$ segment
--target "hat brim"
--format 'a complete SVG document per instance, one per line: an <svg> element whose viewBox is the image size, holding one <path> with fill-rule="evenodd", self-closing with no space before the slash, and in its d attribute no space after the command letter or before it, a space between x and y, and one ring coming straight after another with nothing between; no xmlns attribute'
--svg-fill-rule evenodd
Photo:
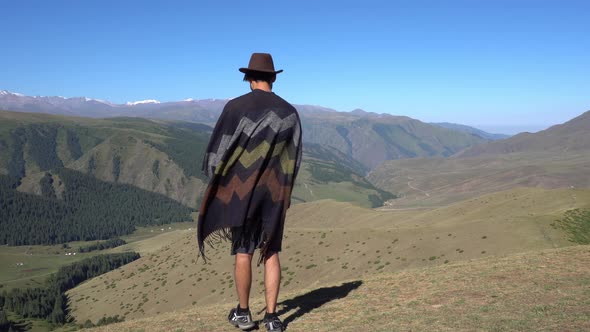
<svg viewBox="0 0 590 332"><path fill-rule="evenodd" d="M239 71L243 73L255 72L264 73L268 73L277 74L283 72L283 70L282 69L277 71L273 71L255 70L247 68L239 68Z"/></svg>

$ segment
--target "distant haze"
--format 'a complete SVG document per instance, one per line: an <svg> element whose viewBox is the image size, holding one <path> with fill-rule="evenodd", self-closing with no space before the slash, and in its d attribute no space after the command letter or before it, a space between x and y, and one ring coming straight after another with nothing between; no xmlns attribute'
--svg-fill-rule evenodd
<svg viewBox="0 0 590 332"><path fill-rule="evenodd" d="M534 133L539 131L544 130L559 123L549 124L546 125L536 124L525 125L527 124L513 125L500 125L478 124L468 124L471 126L482 130L490 133L499 134L514 135L523 132L527 132Z"/></svg>

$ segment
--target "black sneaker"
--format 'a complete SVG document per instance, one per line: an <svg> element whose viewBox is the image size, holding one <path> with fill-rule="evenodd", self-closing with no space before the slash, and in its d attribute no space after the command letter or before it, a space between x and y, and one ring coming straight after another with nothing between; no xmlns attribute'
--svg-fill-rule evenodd
<svg viewBox="0 0 590 332"><path fill-rule="evenodd" d="M284 330L283 324L277 315L272 315L272 316L264 318L263 322L267 331L274 332L283 332Z"/></svg>
<svg viewBox="0 0 590 332"><path fill-rule="evenodd" d="M229 323L243 330L247 330L251 329L255 327L255 323L252 319L251 313L249 309L245 315L238 314L238 312L237 308L234 308L230 310L230 312L228 318Z"/></svg>

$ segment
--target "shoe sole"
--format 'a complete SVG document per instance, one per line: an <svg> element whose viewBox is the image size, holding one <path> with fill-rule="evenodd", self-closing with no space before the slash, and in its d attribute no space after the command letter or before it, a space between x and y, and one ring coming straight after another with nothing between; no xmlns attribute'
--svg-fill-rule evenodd
<svg viewBox="0 0 590 332"><path fill-rule="evenodd" d="M240 324L236 322L229 322L237 328L241 328L240 329L245 331L253 329L256 325L255 322L253 322L246 324Z"/></svg>
<svg viewBox="0 0 590 332"><path fill-rule="evenodd" d="M250 330L254 328L256 324L253 322L248 325L238 325L238 327L242 330L246 330L244 331Z"/></svg>

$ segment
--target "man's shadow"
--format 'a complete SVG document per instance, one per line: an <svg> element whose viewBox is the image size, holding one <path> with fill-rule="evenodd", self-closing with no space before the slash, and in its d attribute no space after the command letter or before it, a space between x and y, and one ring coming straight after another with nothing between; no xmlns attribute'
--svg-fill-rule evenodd
<svg viewBox="0 0 590 332"><path fill-rule="evenodd" d="M346 297L349 293L362 285L362 281L354 281L345 283L339 286L327 287L320 288L284 301L279 303L283 307L276 313L280 316L292 310L297 310L282 321L286 328L291 322L331 301Z"/></svg>

